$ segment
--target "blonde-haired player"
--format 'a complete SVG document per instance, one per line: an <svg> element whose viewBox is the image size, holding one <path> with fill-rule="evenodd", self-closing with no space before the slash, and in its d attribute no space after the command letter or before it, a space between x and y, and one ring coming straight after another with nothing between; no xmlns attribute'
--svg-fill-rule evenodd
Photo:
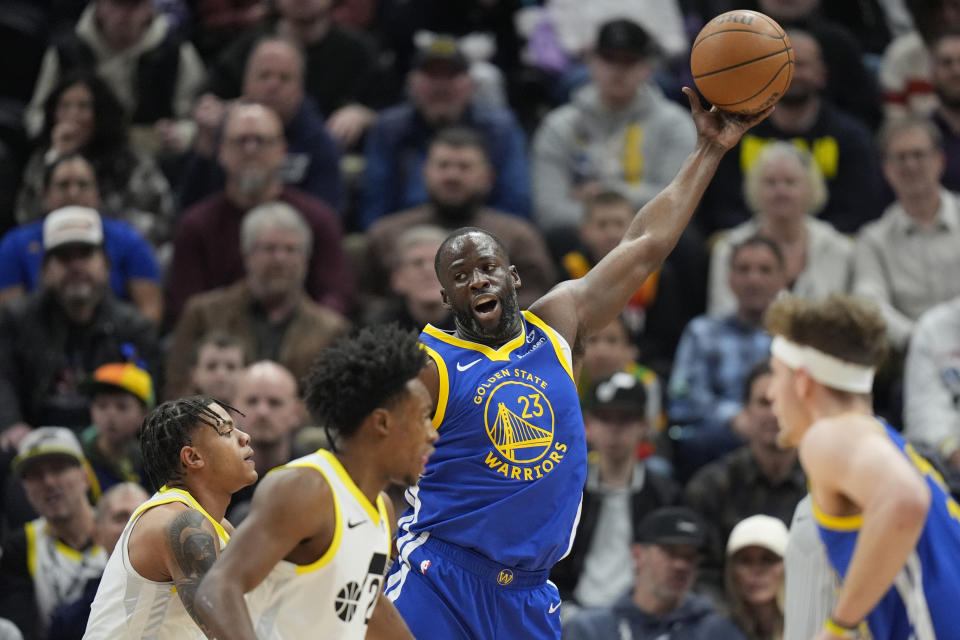
<svg viewBox="0 0 960 640"><path fill-rule="evenodd" d="M773 376L767 392L781 426L780 444L799 447L800 460L808 476L815 520L830 561L844 582L817 640L853 638L866 627L875 640L960 640L956 611L960 600L960 508L945 489L942 478L896 431L872 413L871 392L874 372L887 355L886 328L877 309L851 297L835 294L822 301L788 297L776 301L767 312L767 325L773 337L771 365Z"/></svg>

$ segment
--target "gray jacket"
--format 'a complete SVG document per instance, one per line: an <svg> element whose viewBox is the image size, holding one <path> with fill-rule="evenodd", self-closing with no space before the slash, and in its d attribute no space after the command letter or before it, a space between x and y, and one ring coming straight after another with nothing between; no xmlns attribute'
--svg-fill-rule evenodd
<svg viewBox="0 0 960 640"><path fill-rule="evenodd" d="M646 614L633 603L630 593L626 593L611 608L589 609L582 612L563 625L562 640L745 640L743 634L727 619L716 612L704 598L696 595L689 595L680 607L659 618Z"/></svg>
<svg viewBox="0 0 960 640"><path fill-rule="evenodd" d="M596 87L591 84L579 89L569 104L560 107L548 114L535 134L533 152L534 220L544 229L578 225L582 217L582 205L571 197L572 191L583 182L596 182L622 192L638 209L663 189L675 175L696 142L696 132L691 116L683 108L667 99L656 85L648 84L639 91L631 105L615 114L602 106Z"/></svg>

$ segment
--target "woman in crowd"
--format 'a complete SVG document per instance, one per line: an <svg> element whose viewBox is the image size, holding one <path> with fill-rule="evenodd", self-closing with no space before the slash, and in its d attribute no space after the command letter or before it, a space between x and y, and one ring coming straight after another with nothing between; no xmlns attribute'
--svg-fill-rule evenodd
<svg viewBox="0 0 960 640"><path fill-rule="evenodd" d="M754 515L743 520L734 527L728 540L725 576L725 586L731 618L749 640L782 640L784 624L784 567L783 558L788 540L788 531L782 520L766 515Z"/></svg>
<svg viewBox="0 0 960 640"><path fill-rule="evenodd" d="M130 144L128 125L122 107L105 83L97 77L89 74L69 74L58 83L45 104L45 117L42 131L25 170L17 204L17 221L21 224L41 218L45 212L43 204L44 175L48 166L61 156L78 152L88 159L95 169L104 215L124 219L138 229L156 248L169 240L173 211L173 202L168 182L152 159L133 150Z"/></svg>
<svg viewBox="0 0 960 640"><path fill-rule="evenodd" d="M731 248L748 237L759 234L776 241L784 256L789 287L795 294L807 297L820 297L834 291L846 291L849 286L852 255L852 242L834 229L832 225L815 217L828 200L824 178L811 155L787 142L774 142L765 146L744 176L744 193L747 204L754 214L752 219L722 234L717 238L712 251L708 289L708 314L720 316L735 311L736 302L728 283Z"/></svg>

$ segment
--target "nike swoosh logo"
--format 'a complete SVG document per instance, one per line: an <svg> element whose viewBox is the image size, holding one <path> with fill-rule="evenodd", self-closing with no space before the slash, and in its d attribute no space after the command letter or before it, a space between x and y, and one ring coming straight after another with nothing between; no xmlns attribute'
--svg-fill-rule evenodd
<svg viewBox="0 0 960 640"><path fill-rule="evenodd" d="M367 521L363 520L356 522L352 522L348 521L347 524L348 528L351 529L357 527Z"/></svg>
<svg viewBox="0 0 960 640"><path fill-rule="evenodd" d="M457 370L461 372L465 371L472 367L481 361L482 358L479 358L471 362L466 365L463 365L458 361L456 365Z"/></svg>
<svg viewBox="0 0 960 640"><path fill-rule="evenodd" d="M555 605L551 605L548 611L551 615L553 613L560 607L562 603L558 601Z"/></svg>

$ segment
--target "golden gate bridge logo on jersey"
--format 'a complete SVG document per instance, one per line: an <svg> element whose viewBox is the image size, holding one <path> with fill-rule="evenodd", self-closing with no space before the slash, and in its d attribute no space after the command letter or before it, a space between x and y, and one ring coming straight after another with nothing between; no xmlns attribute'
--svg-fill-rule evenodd
<svg viewBox="0 0 960 640"><path fill-rule="evenodd" d="M496 449L507 462L520 464L536 462L545 456L550 450L554 435L554 412L549 400L540 390L531 384L513 380L502 382L491 391L487 399L484 417L487 434Z"/></svg>

